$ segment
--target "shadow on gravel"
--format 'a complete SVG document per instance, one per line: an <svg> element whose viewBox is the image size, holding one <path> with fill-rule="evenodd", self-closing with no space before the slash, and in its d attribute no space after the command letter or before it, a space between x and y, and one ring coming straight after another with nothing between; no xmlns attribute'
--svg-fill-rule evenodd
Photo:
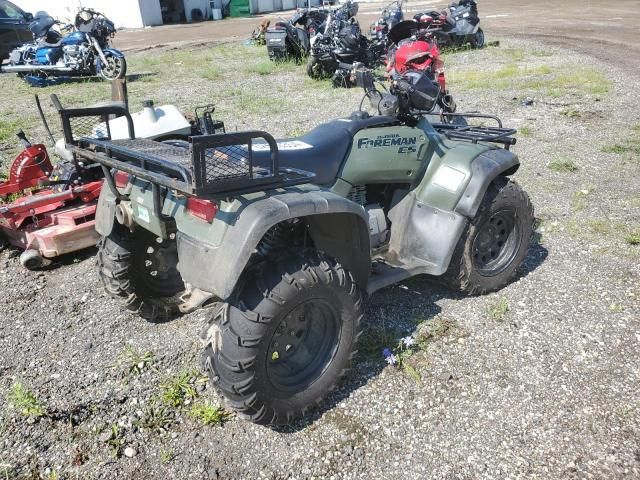
<svg viewBox="0 0 640 480"><path fill-rule="evenodd" d="M130 74L126 75L127 81L132 82L139 81L143 81L148 78L154 77L158 75L158 72L144 72L140 73Z"/></svg>
<svg viewBox="0 0 640 480"><path fill-rule="evenodd" d="M526 257L525 258L516 278L516 280L525 277L537 269L547 258L549 253L547 249L539 243L539 238L537 235L532 244Z"/></svg>

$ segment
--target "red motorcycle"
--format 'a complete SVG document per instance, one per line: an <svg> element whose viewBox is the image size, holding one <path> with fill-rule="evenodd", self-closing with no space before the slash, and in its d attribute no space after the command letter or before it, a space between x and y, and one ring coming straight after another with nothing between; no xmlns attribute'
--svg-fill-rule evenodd
<svg viewBox="0 0 640 480"><path fill-rule="evenodd" d="M447 88L444 65L440 51L430 29L421 23L410 20L401 22L391 29L387 37L392 45L387 56L386 69L391 80L399 78L408 78L421 83L421 90L426 91L434 98L433 110L439 107L442 114L453 114L456 110L456 104Z"/></svg>

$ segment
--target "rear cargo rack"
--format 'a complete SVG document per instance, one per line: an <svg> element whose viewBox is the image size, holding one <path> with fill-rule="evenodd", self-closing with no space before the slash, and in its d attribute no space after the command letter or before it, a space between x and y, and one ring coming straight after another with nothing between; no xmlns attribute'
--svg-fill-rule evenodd
<svg viewBox="0 0 640 480"><path fill-rule="evenodd" d="M503 144L507 150L511 146L516 144L516 138L512 137L517 133L517 130L512 128L503 128L502 122L497 116L475 113L443 113L439 115L452 119L457 118L476 118L493 120L497 123L497 127L477 126L447 123L433 123L432 126L440 133L451 139L462 140L469 140L474 143L481 142L487 142Z"/></svg>
<svg viewBox="0 0 640 480"><path fill-rule="evenodd" d="M185 142L182 146L145 139L105 140L85 137L76 145L69 147L76 155L101 164L105 167L118 170L160 186L166 187L188 195L217 198L232 197L237 195L307 183L315 175L309 172L279 167L277 143L270 134L260 131L241 132L191 137L190 143ZM264 152L261 164L257 165L254 158L257 151ZM110 187L115 190L112 177L108 175L107 180ZM254 142L257 138L264 141Z"/></svg>

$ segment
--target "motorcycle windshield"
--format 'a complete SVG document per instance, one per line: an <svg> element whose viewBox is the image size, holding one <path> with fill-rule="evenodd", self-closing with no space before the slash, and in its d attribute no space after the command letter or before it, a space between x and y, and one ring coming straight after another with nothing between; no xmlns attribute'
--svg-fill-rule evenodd
<svg viewBox="0 0 640 480"><path fill-rule="evenodd" d="M35 20L29 24L29 29L36 38L39 38L45 36L49 30L56 22L54 18L50 16L42 16L34 19Z"/></svg>
<svg viewBox="0 0 640 480"><path fill-rule="evenodd" d="M414 32L423 28L419 23L412 20L406 20L399 23L392 28L387 35L388 40L393 44L397 44L402 40L411 37L414 33Z"/></svg>

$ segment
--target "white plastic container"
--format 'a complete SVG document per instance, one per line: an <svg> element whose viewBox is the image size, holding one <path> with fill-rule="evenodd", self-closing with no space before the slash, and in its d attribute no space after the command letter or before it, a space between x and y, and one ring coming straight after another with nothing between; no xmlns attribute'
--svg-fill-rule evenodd
<svg viewBox="0 0 640 480"><path fill-rule="evenodd" d="M222 18L222 10L220 9L214 9L216 8L212 9L212 14L213 20L221 20Z"/></svg>
<svg viewBox="0 0 640 480"><path fill-rule="evenodd" d="M179 136L187 136L191 134L191 125L175 106L171 105L166 105L158 107L154 107L152 101L145 101L143 110L132 114L131 115L134 124L135 136L139 138L158 139L156 138ZM108 121L112 139L126 139L129 135L127 122L125 116ZM94 133L106 135L106 125L103 123L95 126Z"/></svg>

